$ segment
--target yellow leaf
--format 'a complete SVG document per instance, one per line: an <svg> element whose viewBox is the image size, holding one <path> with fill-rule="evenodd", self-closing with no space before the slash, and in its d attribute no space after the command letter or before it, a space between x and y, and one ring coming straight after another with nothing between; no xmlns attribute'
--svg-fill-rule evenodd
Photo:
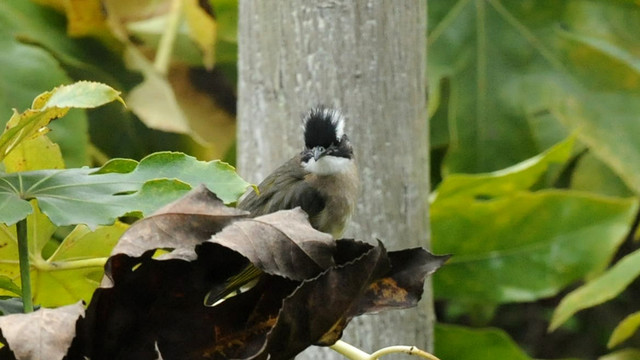
<svg viewBox="0 0 640 360"><path fill-rule="evenodd" d="M184 11L187 23L190 29L189 36L198 46L202 52L203 64L206 68L210 70L213 68L215 60L216 26L216 22L210 13L200 5L197 0L189 0L185 2Z"/></svg>
<svg viewBox="0 0 640 360"><path fill-rule="evenodd" d="M3 161L5 166L5 170L7 173L24 171L28 171L46 169L63 169L65 166L59 146L51 141L46 135L28 138L21 142L12 152L7 155Z"/></svg>
<svg viewBox="0 0 640 360"><path fill-rule="evenodd" d="M629 338L636 333L640 325L640 312L636 312L629 315L618 324L614 330L611 336L607 345L609 348L613 348Z"/></svg>
<svg viewBox="0 0 640 360"><path fill-rule="evenodd" d="M67 17L67 33L71 36L81 36L97 34L104 32L107 28L106 23L106 16L103 10L100 0L67 0L65 3L65 9Z"/></svg>

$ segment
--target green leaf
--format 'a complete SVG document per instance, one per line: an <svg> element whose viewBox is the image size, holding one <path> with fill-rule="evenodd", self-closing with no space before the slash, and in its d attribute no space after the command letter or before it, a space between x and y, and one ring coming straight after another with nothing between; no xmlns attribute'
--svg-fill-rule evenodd
<svg viewBox="0 0 640 360"><path fill-rule="evenodd" d="M547 190L534 193L523 192L492 200L461 198L451 202L433 203L432 212L433 251L437 253L448 253L453 255L447 264L434 277L434 293L436 297L470 301L498 303L521 301L531 301L556 294L567 285L586 276L603 270L624 238L637 210L637 203L635 199L608 198L575 192Z"/></svg>
<svg viewBox="0 0 640 360"><path fill-rule="evenodd" d="M80 81L70 85L65 85L57 87L51 91L40 95L34 100L33 109L44 110L52 108L94 108L116 100L120 102L124 105L123 99L119 96L120 92L115 90L109 86L101 83L85 81Z"/></svg>
<svg viewBox="0 0 640 360"><path fill-rule="evenodd" d="M32 274L34 302L46 307L55 307L69 304L81 299L89 303L94 290L98 287L103 276L103 267L111 251L128 226L117 221L114 225L97 227L93 232L85 225L79 225L66 237L52 256L44 261L34 262Z"/></svg>
<svg viewBox="0 0 640 360"><path fill-rule="evenodd" d="M13 298L1 299L0 302L0 313L3 315L23 313L24 309L24 305L21 298L17 298Z"/></svg>
<svg viewBox="0 0 640 360"><path fill-rule="evenodd" d="M3 50L0 54L0 126L4 126L13 109L25 109L29 107L36 96L43 91L59 85L71 83L74 79L91 79L107 83L118 88L125 88L115 77L131 82L133 77L124 68L122 61L107 51L98 40L85 39L70 39L66 33L66 18L52 9L36 4L32 1L7 0L0 2L0 46ZM84 110L74 110L66 115L65 121L51 123L51 140L60 145L67 167L77 167L85 165L89 162L87 149L89 141L87 115ZM122 112L120 108L111 115L113 116Z"/></svg>
<svg viewBox="0 0 640 360"><path fill-rule="evenodd" d="M506 169L486 174L457 174L448 176L440 185L431 208L432 246L435 252L453 254L446 266L434 276L434 293L436 297L483 303L500 303L518 301L530 301L555 294L570 283L586 276L603 270L622 241L638 207L634 199L610 198L572 191L544 190L533 192L527 191L544 173L552 163L562 163L570 157L573 141L572 136L541 154Z"/></svg>
<svg viewBox="0 0 640 360"><path fill-rule="evenodd" d="M431 98L438 98L447 111L431 111L447 121L449 133L449 149L444 165L444 173L465 172L473 173L500 169L537 153L542 146L565 136L562 125L555 131L538 132L537 122L564 124L570 131L579 130L579 139L593 148L594 152L625 180L628 186L638 190L638 141L628 141L638 130L637 114L640 101L640 66L636 55L640 47L637 24L640 20L640 8L618 2L594 1L551 2L540 0L525 2L496 0L469 1L435 2L429 6L429 65Z"/></svg>
<svg viewBox="0 0 640 360"><path fill-rule="evenodd" d="M579 129L578 136L592 150L593 154L609 166L624 182L631 189L637 194L640 194L640 144L637 140L637 134L640 134L640 123L639 119L640 109L640 95L632 99L628 94L608 93L599 93L591 95L584 95L585 102L569 101L560 110L562 122L571 127Z"/></svg>
<svg viewBox="0 0 640 360"><path fill-rule="evenodd" d="M542 37L555 25L555 21L563 6L560 2L542 4L491 0L487 1L447 1L435 2L429 6L428 67L431 92L441 92L440 86L446 79L448 84L448 94L433 95L429 98L442 98L441 104L446 105L449 131L449 149L444 166L446 173L464 172L469 173L492 171L503 168L539 153L541 149L529 128L528 119L548 108L550 102L555 101L558 86L552 84L562 77L563 64L555 57ZM536 9L534 19L529 9ZM560 141L563 134L552 142ZM544 85L532 86L531 82Z"/></svg>
<svg viewBox="0 0 640 360"><path fill-rule="evenodd" d="M128 226L119 222L109 226L101 226L92 231L83 225L77 226L57 247L53 254L45 259L42 254L45 246L52 241L52 237L57 228L47 217L40 212L35 201L31 203L36 210L27 219L29 246L29 258L31 269L32 291L35 303L48 307L56 307L82 300L88 303L94 291L98 286L102 277L104 265L113 247ZM0 228L0 242L7 244L0 249L0 278L6 278L16 282L20 281L19 266L16 260L17 248L17 241L14 226L9 227L2 224ZM8 295L8 291L1 291L0 295ZM14 289L7 289L15 293Z"/></svg>
<svg viewBox="0 0 640 360"><path fill-rule="evenodd" d="M636 312L629 315L618 324L614 330L611 336L607 345L610 349L620 344L635 334L640 326L640 312Z"/></svg>
<svg viewBox="0 0 640 360"><path fill-rule="evenodd" d="M122 101L117 91L104 84L83 81L70 85L65 85L57 87L51 91L43 93L34 99L32 108L20 114L15 112L7 124L7 128L0 137L0 160L4 159L11 151L25 139L36 136L53 120L64 116L70 108L89 108L99 106L114 100Z"/></svg>
<svg viewBox="0 0 640 360"><path fill-rule="evenodd" d="M112 224L117 217L131 213L149 214L165 204L183 195L192 187L203 183L223 200L228 203L235 201L245 190L248 184L237 175L232 167L220 161L203 162L181 153L163 152L153 154L141 160L137 167L133 168L131 160L113 159L100 169L88 169L46 170L0 175L0 221L11 225L27 216L32 210L26 199L37 199L41 209L55 225L85 224L94 229L97 225Z"/></svg>
<svg viewBox="0 0 640 360"><path fill-rule="evenodd" d="M436 324L435 329L435 355L442 359L469 360L495 360L499 359L520 360L532 360L521 348L503 331L498 329L473 329L459 326L440 324Z"/></svg>
<svg viewBox="0 0 640 360"><path fill-rule="evenodd" d="M3 161L6 172L14 172L47 169L61 169L65 167L62 155L59 146L51 141L48 136L44 135L23 140L14 150L7 155Z"/></svg>
<svg viewBox="0 0 640 360"><path fill-rule="evenodd" d="M16 295L21 296L21 290L19 286L10 278L4 275L0 275L0 289L3 289L8 291Z"/></svg>
<svg viewBox="0 0 640 360"><path fill-rule="evenodd" d="M590 192L611 196L626 197L633 196L633 192L629 188L621 179L606 163L599 159L590 152L585 154L578 159L575 170L571 176L570 187L575 190Z"/></svg>
<svg viewBox="0 0 640 360"><path fill-rule="evenodd" d="M597 305L612 299L625 289L626 287L640 275L640 249L625 256L610 269L598 277L590 281L586 284L573 291L564 297L554 312L550 326L550 330L554 330L562 324L578 311Z"/></svg>
<svg viewBox="0 0 640 360"><path fill-rule="evenodd" d="M141 71L144 76L144 80L130 91L126 99L128 105L144 124L150 128L163 131L189 135L200 144L207 143L193 127L190 123L198 119L191 119L188 112L182 106L180 100L181 94L174 89L168 78L156 72L152 65L138 49L129 43L127 50L130 66Z"/></svg>
<svg viewBox="0 0 640 360"><path fill-rule="evenodd" d="M575 138L571 137L557 144L541 154L507 168L490 173L480 174L451 174L440 185L434 195L436 203L440 199L450 201L458 196L467 197L483 197L487 198L506 195L515 192L528 189L535 184L552 163L564 163L570 158Z"/></svg>
<svg viewBox="0 0 640 360"><path fill-rule="evenodd" d="M640 359L640 350L631 348L629 349L625 349L614 352L598 358L598 360L635 360Z"/></svg>

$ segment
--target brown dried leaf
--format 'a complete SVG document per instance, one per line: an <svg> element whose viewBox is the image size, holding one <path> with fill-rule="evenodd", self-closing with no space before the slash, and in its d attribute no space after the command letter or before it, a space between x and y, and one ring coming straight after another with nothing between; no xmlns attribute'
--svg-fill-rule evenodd
<svg viewBox="0 0 640 360"><path fill-rule="evenodd" d="M188 249L193 250L195 246L211 238L211 236L226 227L229 223L248 216L248 212L227 206L203 185L200 185L180 199L163 207L150 216L139 221L126 232L112 251L112 255L121 254L126 254L132 257L140 257L145 251L160 249Z"/></svg>
<svg viewBox="0 0 640 360"><path fill-rule="evenodd" d="M315 276L334 265L333 256L335 249L335 243L331 235L313 229L309 224L307 214L299 208L291 210L281 211L251 219L235 222L214 236L210 241L235 251L247 258L257 267L267 273L284 277L295 280L304 280Z"/></svg>
<svg viewBox="0 0 640 360"><path fill-rule="evenodd" d="M414 307L421 298L425 277L436 270L447 260L449 256L435 256L423 249L419 248L387 253L380 241L376 247L352 240L339 240L337 252L345 259L355 259L328 270L318 277L310 281L306 281L289 297L284 300L283 307L274 328L269 335L265 349L256 358L269 354L269 359L288 359L311 345L331 345L340 338L345 327L353 317L364 313L375 312L388 309Z"/></svg>
<svg viewBox="0 0 640 360"><path fill-rule="evenodd" d="M439 267L448 258L435 256L420 248L387 253L381 242L376 246L352 240L335 240L311 227L305 214L299 208L246 220L242 211L225 208L205 187L193 191L184 198L132 226L109 260L106 273L111 279L109 286L96 290L85 319L78 323L78 335L69 351L69 358L114 359L156 359L159 353L163 359L289 359L312 344L329 345L338 340L350 319L362 313L414 306L421 297L424 278ZM255 286L212 307L203 306L204 295L215 285L224 284L228 278L243 270L250 261L264 271ZM157 260L151 256L152 250L171 248L169 255Z"/></svg>
<svg viewBox="0 0 640 360"><path fill-rule="evenodd" d="M0 317L0 330L2 334L2 342L8 346L0 350L0 358L33 359L45 359L50 360L63 359L75 335L77 320L84 315L84 307L82 301L78 303L54 309L43 308L29 314L13 314Z"/></svg>

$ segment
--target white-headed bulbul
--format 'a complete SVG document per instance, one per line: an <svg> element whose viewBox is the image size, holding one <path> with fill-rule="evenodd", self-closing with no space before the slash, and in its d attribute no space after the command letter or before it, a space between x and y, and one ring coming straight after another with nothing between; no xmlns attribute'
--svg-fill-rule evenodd
<svg viewBox="0 0 640 360"><path fill-rule="evenodd" d="M251 190L240 199L237 207L250 212L252 216L258 216L282 210L300 207L308 214L310 223L315 229L330 234L335 238L339 238L352 214L358 194L359 182L352 146L344 130L344 117L338 110L320 106L309 111L303 118L304 149L265 178L258 186L258 192ZM229 278L226 283L211 290L205 298L205 305L212 306L244 287L253 286L262 272L251 264L240 273Z"/></svg>

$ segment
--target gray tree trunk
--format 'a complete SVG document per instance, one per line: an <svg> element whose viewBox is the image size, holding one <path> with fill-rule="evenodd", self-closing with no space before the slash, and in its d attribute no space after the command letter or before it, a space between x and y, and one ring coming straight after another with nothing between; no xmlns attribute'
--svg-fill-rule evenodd
<svg viewBox="0 0 640 360"><path fill-rule="evenodd" d="M347 119L346 130L354 146L362 184L362 190L353 220L345 236L373 242L379 237L390 250L429 245L428 206L429 182L428 133L426 105L426 0L320 0L284 0L272 1L240 0L239 16L238 165L240 173L248 180L257 183L284 161L303 149L300 117L309 107L319 104L333 105L342 109ZM430 286L426 286L424 297L418 308L388 312L354 319L347 328L343 340L370 352L385 346L401 344L416 345L424 349L432 348L433 311ZM307 350L297 358L329 359L327 351ZM336 360L342 356L332 355Z"/></svg>

